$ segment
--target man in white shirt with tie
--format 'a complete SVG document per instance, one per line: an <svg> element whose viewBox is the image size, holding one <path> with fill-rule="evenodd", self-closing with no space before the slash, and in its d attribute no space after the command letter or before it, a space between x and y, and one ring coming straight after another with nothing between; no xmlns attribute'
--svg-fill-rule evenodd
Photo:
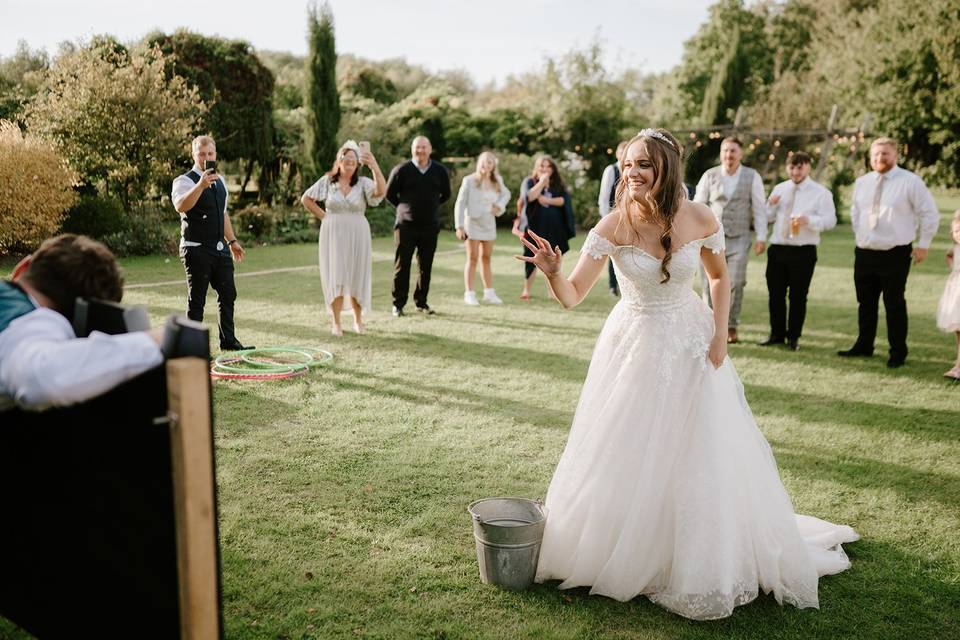
<svg viewBox="0 0 960 640"><path fill-rule="evenodd" d="M836 214L832 196L829 190L809 178L811 158L806 152L796 152L788 158L787 168L790 179L775 186L769 199L769 218L774 224L770 238L766 271L766 279L769 297L770 335L761 346L787 345L790 350L797 351L806 313L807 297L817 258L817 246L820 241L820 233L836 226ZM785 303L789 290L789 318Z"/></svg>
<svg viewBox="0 0 960 640"><path fill-rule="evenodd" d="M887 367L894 368L903 366L907 355L906 341L908 322L905 288L912 259L916 263L923 262L939 224L939 212L932 195L921 179L913 173L897 166L897 142L889 138L878 138L870 146L870 163L873 170L857 179L852 195L851 222L856 238L854 276L858 306L859 335L852 348L837 353L845 357L872 357L877 327L879 297L883 295L890 349ZM917 239L917 248L912 244Z"/></svg>

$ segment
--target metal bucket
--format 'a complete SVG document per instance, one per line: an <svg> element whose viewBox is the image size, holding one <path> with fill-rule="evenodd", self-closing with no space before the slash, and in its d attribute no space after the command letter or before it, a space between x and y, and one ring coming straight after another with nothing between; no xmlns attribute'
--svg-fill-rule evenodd
<svg viewBox="0 0 960 640"><path fill-rule="evenodd" d="M546 517L546 513L541 501L507 497L496 497L479 500L470 504L468 509L472 517L481 582L519 591L527 588L534 582Z"/></svg>

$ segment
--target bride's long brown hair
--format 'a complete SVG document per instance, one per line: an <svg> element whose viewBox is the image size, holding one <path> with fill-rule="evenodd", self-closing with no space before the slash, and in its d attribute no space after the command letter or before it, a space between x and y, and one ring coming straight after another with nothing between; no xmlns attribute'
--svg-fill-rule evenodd
<svg viewBox="0 0 960 640"><path fill-rule="evenodd" d="M616 192L616 200L619 213L618 230L621 223L626 223L637 238L642 239L637 221L641 213L660 228L659 242L665 253L661 262L662 284L671 280L668 267L672 257L672 233L675 216L687 194L683 179L683 151L678 140L666 129L655 129L667 141L648 135L637 134L628 143L626 150L636 141L641 141L653 166L654 180L640 200L632 200L627 189L628 178L624 169L625 152L620 160L621 177ZM635 202L641 211L636 214L631 214L630 202Z"/></svg>

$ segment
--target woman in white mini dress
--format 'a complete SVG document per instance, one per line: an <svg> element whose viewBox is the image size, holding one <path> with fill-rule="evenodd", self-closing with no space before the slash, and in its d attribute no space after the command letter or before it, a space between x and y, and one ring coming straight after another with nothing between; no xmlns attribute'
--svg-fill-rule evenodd
<svg viewBox="0 0 960 640"><path fill-rule="evenodd" d="M496 218L503 214L511 194L496 170L497 160L493 153L486 151L479 155L475 172L463 178L455 205L455 225L457 238L465 242L466 262L464 273L465 290L464 300L467 305L479 305L474 286L474 279L478 261L481 267L481 277L484 287L483 300L493 304L502 304L501 299L496 295L492 282L491 256L496 234Z"/></svg>
<svg viewBox="0 0 960 640"><path fill-rule="evenodd" d="M322 221L319 236L319 268L325 303L333 318L331 333L335 336L342 336L341 315L345 298L349 300L354 314L354 330L359 334L364 333L363 314L371 308L372 247L370 227L365 215L366 208L380 203L386 191L386 182L374 156L368 149L361 149L354 141L347 141L340 149L332 168L302 195L301 201L306 209ZM360 163L367 165L373 173L374 179L359 176Z"/></svg>

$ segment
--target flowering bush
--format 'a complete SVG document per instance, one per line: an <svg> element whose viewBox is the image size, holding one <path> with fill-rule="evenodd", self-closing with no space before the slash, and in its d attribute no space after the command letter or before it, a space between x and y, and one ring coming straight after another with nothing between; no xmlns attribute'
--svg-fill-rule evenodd
<svg viewBox="0 0 960 640"><path fill-rule="evenodd" d="M55 234L65 213L75 201L75 194L72 188L75 178L53 145L32 135L23 135L16 125L8 121L0 121L0 253L32 251L41 241Z"/></svg>

